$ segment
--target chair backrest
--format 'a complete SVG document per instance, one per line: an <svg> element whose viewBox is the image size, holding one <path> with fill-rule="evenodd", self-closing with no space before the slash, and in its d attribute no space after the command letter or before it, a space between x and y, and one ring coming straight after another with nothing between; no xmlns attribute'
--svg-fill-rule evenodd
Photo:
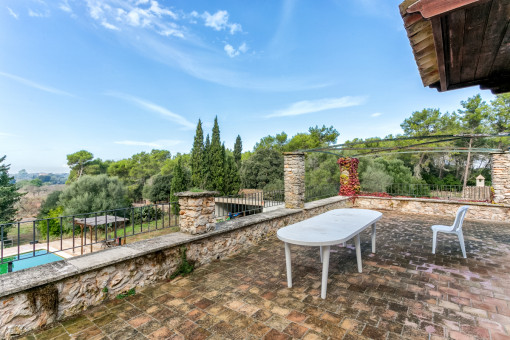
<svg viewBox="0 0 510 340"><path fill-rule="evenodd" d="M453 226L453 230L456 231L462 228L463 221L467 212L467 211L469 208L469 206L461 206L457 211L455 220Z"/></svg>

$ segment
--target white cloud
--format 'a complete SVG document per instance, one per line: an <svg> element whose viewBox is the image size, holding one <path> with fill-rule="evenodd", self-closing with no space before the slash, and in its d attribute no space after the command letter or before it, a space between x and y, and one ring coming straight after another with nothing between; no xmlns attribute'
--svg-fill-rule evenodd
<svg viewBox="0 0 510 340"><path fill-rule="evenodd" d="M59 8L63 11L68 13L72 13L73 12L68 2L68 0L64 0L64 1L60 3Z"/></svg>
<svg viewBox="0 0 510 340"><path fill-rule="evenodd" d="M229 23L229 15L227 11L223 10L220 10L215 13L211 14L207 11L202 14L202 18L203 18L205 22L205 26L210 27L216 30L216 31L220 31L225 29L229 30L231 34L242 31L242 25L235 23Z"/></svg>
<svg viewBox="0 0 510 340"><path fill-rule="evenodd" d="M121 93L115 92L109 92L105 94L107 95L125 100L131 102L144 109L150 111L157 113L184 127L186 129L194 129L195 125L184 117L173 112L163 107L156 104L140 98L133 96Z"/></svg>
<svg viewBox="0 0 510 340"><path fill-rule="evenodd" d="M178 20L179 16L173 11L168 8L161 6L158 1L152 0L133 1L111 0L100 1L98 0L87 0L87 4L89 15L100 23L103 27L113 30L122 30L123 25L151 30L163 36L172 36L184 38L184 29L171 20ZM115 25L111 24L113 22L117 23Z"/></svg>
<svg viewBox="0 0 510 340"><path fill-rule="evenodd" d="M371 114L371 117L378 117L382 115L382 113L378 112Z"/></svg>
<svg viewBox="0 0 510 340"><path fill-rule="evenodd" d="M108 21L103 21L102 20L101 25L104 27L111 30L118 30L116 31L121 30L116 26L114 25L107 22Z"/></svg>
<svg viewBox="0 0 510 340"><path fill-rule="evenodd" d="M364 103L366 99L365 97L359 97L344 96L346 97L334 98L328 98L316 100L308 101L300 101L292 104L288 107L284 109L277 110L272 114L266 116L267 118L274 117L294 116L334 109L349 107L354 106L358 106Z"/></svg>
<svg viewBox="0 0 510 340"><path fill-rule="evenodd" d="M224 47L225 52L232 58L238 55L239 55L239 51L236 50L232 45L228 44L227 43Z"/></svg>
<svg viewBox="0 0 510 340"><path fill-rule="evenodd" d="M155 148L172 147L173 147L183 142L179 140L159 140L151 142L137 141L129 140L126 140L122 141L116 141L113 143L117 144L130 146L134 146L151 147Z"/></svg>
<svg viewBox="0 0 510 340"><path fill-rule="evenodd" d="M2 76L8 78L17 82L28 86L34 88L50 93L60 95L70 96L74 97L74 95L64 91L51 87L34 82L25 78L20 77L18 76L3 72L0 72L0 76Z"/></svg>
<svg viewBox="0 0 510 340"><path fill-rule="evenodd" d="M244 43L240 45L238 49L235 49L232 45L228 44L225 45L224 48L225 51L229 57L233 58L239 55L241 54L239 53L245 53L248 49L246 43Z"/></svg>
<svg viewBox="0 0 510 340"><path fill-rule="evenodd" d="M14 12L11 8L7 7L6 7L10 15L16 19L18 19L18 14Z"/></svg>
<svg viewBox="0 0 510 340"><path fill-rule="evenodd" d="M28 15L31 17L38 17L40 18L49 17L50 13L47 10L43 12L37 12L31 9L28 10Z"/></svg>

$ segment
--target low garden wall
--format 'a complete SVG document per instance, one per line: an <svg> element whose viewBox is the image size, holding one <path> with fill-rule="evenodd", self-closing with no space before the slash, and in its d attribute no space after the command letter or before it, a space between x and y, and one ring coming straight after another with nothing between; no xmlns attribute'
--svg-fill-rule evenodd
<svg viewBox="0 0 510 340"><path fill-rule="evenodd" d="M90 307L101 303L133 288L140 287L169 278L180 264L181 248L186 247L188 261L194 261L197 266L234 254L257 243L268 236L273 235L281 227L300 221L329 210L349 206L348 198L339 196L308 203L301 209L281 209L245 217L217 224L215 230L204 234L192 235L179 232L65 260L6 274L0 276L0 338L8 338L50 324L55 321L77 314Z"/></svg>
<svg viewBox="0 0 510 340"><path fill-rule="evenodd" d="M467 219L471 219L487 221L506 222L510 222L510 205L469 202L448 201L442 200L407 198L397 198L371 197L359 196L354 201L354 207L359 208L379 210L389 210L410 213L434 215L448 216L453 218L459 207L466 205L470 207L466 216Z"/></svg>

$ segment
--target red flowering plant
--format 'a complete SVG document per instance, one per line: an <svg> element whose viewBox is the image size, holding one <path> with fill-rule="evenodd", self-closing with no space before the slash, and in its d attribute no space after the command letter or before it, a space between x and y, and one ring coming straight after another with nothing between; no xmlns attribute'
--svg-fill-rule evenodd
<svg viewBox="0 0 510 340"><path fill-rule="evenodd" d="M339 195L348 196L357 196L360 192L360 184L357 171L359 162L358 158L343 157L338 159L337 164L339 164L340 170L340 186Z"/></svg>

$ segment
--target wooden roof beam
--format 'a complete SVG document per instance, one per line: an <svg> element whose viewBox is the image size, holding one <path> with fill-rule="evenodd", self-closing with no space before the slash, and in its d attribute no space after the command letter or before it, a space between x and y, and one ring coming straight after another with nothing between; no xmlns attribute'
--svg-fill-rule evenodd
<svg viewBox="0 0 510 340"><path fill-rule="evenodd" d="M477 3L480 3L488 0L420 0L415 3L411 5L407 8L407 13L414 13L419 12L426 19L430 19L437 16L453 11L461 7Z"/></svg>

